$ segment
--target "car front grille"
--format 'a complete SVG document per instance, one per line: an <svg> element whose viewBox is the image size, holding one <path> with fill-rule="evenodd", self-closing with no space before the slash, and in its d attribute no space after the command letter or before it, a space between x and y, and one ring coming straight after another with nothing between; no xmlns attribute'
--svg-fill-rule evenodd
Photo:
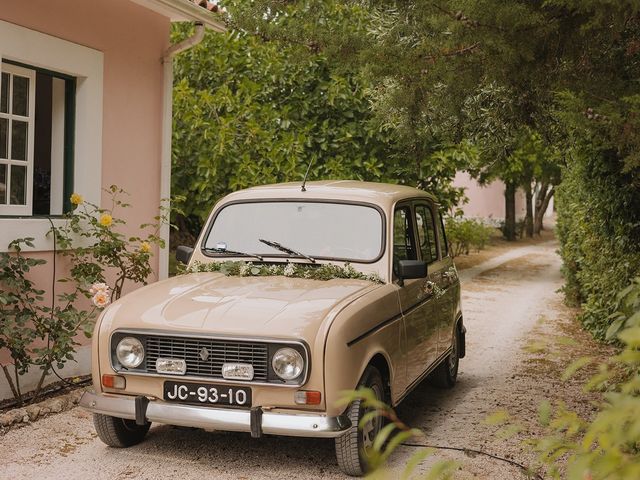
<svg viewBox="0 0 640 480"><path fill-rule="evenodd" d="M185 359L187 365L186 376L192 376L218 378L223 378L221 372L223 363L247 363L253 365L254 375L253 381L267 382L268 370L268 344L262 343L215 339L163 336L146 336L144 340L145 346L145 364L147 373L156 373L156 359L161 358L170 358Z"/></svg>

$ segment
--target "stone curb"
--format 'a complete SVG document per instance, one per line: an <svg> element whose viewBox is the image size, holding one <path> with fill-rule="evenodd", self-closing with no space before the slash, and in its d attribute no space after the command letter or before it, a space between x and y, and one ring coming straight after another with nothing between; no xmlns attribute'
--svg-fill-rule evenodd
<svg viewBox="0 0 640 480"><path fill-rule="evenodd" d="M64 412L73 408L78 404L82 396L90 386L78 388L67 393L56 397L44 400L35 404L6 411L5 413L0 414L0 434L3 434L13 427L32 423L51 414Z"/></svg>

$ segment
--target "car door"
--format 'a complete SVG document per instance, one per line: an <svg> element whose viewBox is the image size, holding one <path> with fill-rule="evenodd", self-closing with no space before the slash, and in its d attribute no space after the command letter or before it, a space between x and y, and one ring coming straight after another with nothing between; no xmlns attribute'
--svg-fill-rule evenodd
<svg viewBox="0 0 640 480"><path fill-rule="evenodd" d="M439 255L436 218L438 218L435 207L430 201L416 201L414 205L418 243L418 251L420 258L428 264L429 289L430 301L431 305L430 316L428 320L429 340L424 347L430 351L428 368L439 356L442 352L439 347L441 333L450 323L451 311L450 292L447 291L450 285L448 277L448 270L450 263Z"/></svg>
<svg viewBox="0 0 640 480"><path fill-rule="evenodd" d="M437 357L437 325L432 325L433 315L433 303L426 290L428 278L404 280L398 290L399 299L403 315L406 351L406 386L410 385L420 377L427 367ZM415 226L415 216L411 203L399 204L394 211L393 240L393 264L394 276L396 275L398 262L402 260L417 260L419 256L417 245Z"/></svg>
<svg viewBox="0 0 640 480"><path fill-rule="evenodd" d="M443 298L446 304L447 314L442 316L439 331L438 349L439 355L444 354L450 347L452 343L454 326L459 307L458 303L459 299L460 283L457 271L453 260L448 251L448 247L442 214L439 212L436 221L440 262L444 276L443 281L444 296Z"/></svg>

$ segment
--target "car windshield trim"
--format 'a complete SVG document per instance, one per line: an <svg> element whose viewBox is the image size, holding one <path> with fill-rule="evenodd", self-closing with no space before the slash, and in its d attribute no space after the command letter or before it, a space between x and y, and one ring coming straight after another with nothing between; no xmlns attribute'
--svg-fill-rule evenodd
<svg viewBox="0 0 640 480"><path fill-rule="evenodd" d="M202 238L202 243L201 250L204 256L212 258L223 256L225 254L215 254L215 257L210 252L208 253L204 245L210 234L213 226L220 213L226 208L233 205L253 203L276 203L280 202L293 203L297 202L316 203L359 206L368 207L377 211L381 218L380 249L378 255L371 259L357 259L345 257L338 257L317 255L313 256L313 259L331 262L337 262L359 264L372 264L381 260L386 252L387 220L385 212L379 205L363 201L356 201L333 199L314 198L310 199L298 197L292 198L267 198L262 197L253 199L232 200L226 203L217 208L214 215L208 223L206 230ZM262 257L283 258L293 258L288 254L270 254L260 253Z"/></svg>

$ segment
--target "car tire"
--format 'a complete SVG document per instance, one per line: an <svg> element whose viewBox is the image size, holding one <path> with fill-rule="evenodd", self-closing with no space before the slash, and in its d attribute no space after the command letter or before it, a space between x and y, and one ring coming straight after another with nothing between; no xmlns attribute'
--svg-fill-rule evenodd
<svg viewBox="0 0 640 480"><path fill-rule="evenodd" d="M448 356L438 365L431 376L431 383L435 386L441 388L451 388L456 384L460 358L459 354L461 347L461 343L460 332L457 326L454 330L454 336L452 344L452 350Z"/></svg>
<svg viewBox="0 0 640 480"><path fill-rule="evenodd" d="M383 417L378 417L367 424L363 429L359 428L359 423L363 416L368 410L363 404L362 400L358 399L351 403L346 413L350 420L352 425L343 435L335 439L336 458L340 469L349 476L362 476L369 472L369 463L366 451L372 444L375 437L383 426ZM385 388L381 373L374 367L368 365L358 386L373 389L378 400L385 402Z"/></svg>
<svg viewBox="0 0 640 480"><path fill-rule="evenodd" d="M97 433L102 442L111 447L120 448L124 448L136 445L143 441L151 425L150 421L143 425L137 425L135 421L101 414L93 414L94 425Z"/></svg>

